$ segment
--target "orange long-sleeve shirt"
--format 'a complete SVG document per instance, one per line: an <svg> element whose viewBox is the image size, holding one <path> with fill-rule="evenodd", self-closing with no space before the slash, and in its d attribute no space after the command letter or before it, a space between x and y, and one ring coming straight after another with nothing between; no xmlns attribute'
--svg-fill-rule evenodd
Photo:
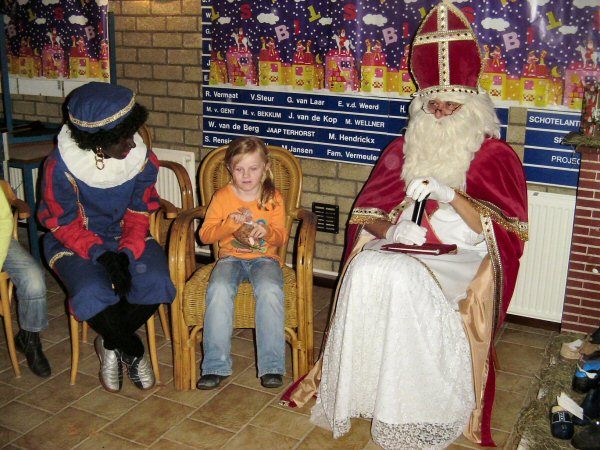
<svg viewBox="0 0 600 450"><path fill-rule="evenodd" d="M283 264L276 252L278 248L287 244L288 234L285 228L285 207L283 198L277 190L275 196L276 206L267 211L258 209L257 201L246 202L241 200L236 194L232 185L228 185L216 191L211 200L202 226L199 232L200 239L205 244L212 244L219 241L219 259L228 256L234 256L241 259L248 259L266 256L276 259ZM267 235L263 237L259 249L253 249L239 242L233 235L241 225L228 218L230 214L239 210L241 208L247 208L252 214L252 221L262 223L267 229Z"/></svg>

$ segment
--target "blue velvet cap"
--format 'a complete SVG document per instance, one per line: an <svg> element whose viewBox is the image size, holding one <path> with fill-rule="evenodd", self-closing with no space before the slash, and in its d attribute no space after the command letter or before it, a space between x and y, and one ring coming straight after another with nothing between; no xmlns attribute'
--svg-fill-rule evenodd
<svg viewBox="0 0 600 450"><path fill-rule="evenodd" d="M72 92L67 107L69 114L69 119L78 129L90 133L112 129L119 124L130 114L135 104L135 95L129 88L101 82L90 82L78 88Z"/></svg>

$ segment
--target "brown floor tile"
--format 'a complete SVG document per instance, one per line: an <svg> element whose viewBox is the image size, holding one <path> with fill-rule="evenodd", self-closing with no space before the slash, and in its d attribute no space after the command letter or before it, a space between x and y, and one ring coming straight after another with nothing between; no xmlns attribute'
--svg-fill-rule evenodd
<svg viewBox="0 0 600 450"><path fill-rule="evenodd" d="M255 357L255 345L253 341L248 340L237 337L233 337L231 344L231 353L236 355L254 359Z"/></svg>
<svg viewBox="0 0 600 450"><path fill-rule="evenodd" d="M0 426L4 427L23 433L27 432L51 416L48 412L43 411L29 405L24 404L17 401L13 401L0 408Z"/></svg>
<svg viewBox="0 0 600 450"><path fill-rule="evenodd" d="M52 373L58 373L63 370L71 367L71 345L69 339L63 339L63 340L51 346L44 345L44 353L48 360L52 370ZM65 325L65 332L68 333L68 327Z"/></svg>
<svg viewBox="0 0 600 450"><path fill-rule="evenodd" d="M117 394L108 393L100 385L98 379L99 362L93 347L95 332L90 329L88 343L81 343L78 379L75 386L69 386L71 357L68 318L65 312L65 294L54 278L47 275L50 327L42 333L43 346L53 370L50 379L37 378L28 369L23 355L19 355L22 378L15 378L10 364L4 334L0 332L0 446L4 449L127 449L146 448L175 450L212 448L235 449L355 449L375 450L379 448L370 438L370 421L354 419L350 433L335 441L330 432L316 427L309 421L310 411L316 400L312 399L304 407L292 409L278 404L281 396L291 383L291 348L286 345L286 369L285 386L274 390L262 388L256 374L254 330L235 330L232 342L233 373L218 389L211 391L190 390L177 392L172 385L172 343L166 340L158 316L156 321L158 350L162 384L146 392L135 388L125 375L123 390ZM543 349L554 332L515 324L507 323L501 332L497 346L501 367L497 374L498 393L493 416L493 434L499 448L511 448L512 428L521 404L531 393L531 384L542 360ZM320 348L334 290L316 286L313 294L315 319L314 348ZM481 448L465 440L458 439L449 449ZM201 346L197 345L197 365L201 360ZM145 342L146 335L143 327L139 334ZM16 315L12 314L16 330Z"/></svg>
<svg viewBox="0 0 600 450"><path fill-rule="evenodd" d="M249 450L262 449L279 450L292 449L298 442L297 440L287 436L282 435L248 425L232 439L227 443L226 448L241 450L247 449Z"/></svg>
<svg viewBox="0 0 600 450"><path fill-rule="evenodd" d="M148 448L152 450L195 450L194 447L190 447L165 439L160 439L159 441Z"/></svg>
<svg viewBox="0 0 600 450"><path fill-rule="evenodd" d="M544 334L541 334L528 330L505 328L500 339L499 340L542 349L545 349L548 340L548 336Z"/></svg>
<svg viewBox="0 0 600 450"><path fill-rule="evenodd" d="M508 372L529 376L533 376L539 371L543 358L544 350L542 349L507 342L500 340L496 346L496 350L501 370Z"/></svg>
<svg viewBox="0 0 600 450"><path fill-rule="evenodd" d="M104 419L86 412L72 408L67 408L26 434L14 441L14 444L28 449L51 450L71 448L96 433L108 422Z"/></svg>
<svg viewBox="0 0 600 450"><path fill-rule="evenodd" d="M519 375L511 373L506 372L501 370L496 370L496 388L502 390L509 391L521 394L526 394L534 380L534 378L529 376Z"/></svg>
<svg viewBox="0 0 600 450"><path fill-rule="evenodd" d="M30 371L24 358L19 360L19 364L21 375L18 379L15 375L11 365L10 365L0 372L0 382L18 389L28 391L48 381L48 379L41 378L35 375Z"/></svg>
<svg viewBox="0 0 600 450"><path fill-rule="evenodd" d="M136 402L118 394L110 393L99 387L96 381L97 388L74 403L72 406L103 417L110 420L113 420L122 415L136 405Z"/></svg>
<svg viewBox="0 0 600 450"><path fill-rule="evenodd" d="M87 450L99 450L103 449L118 450L132 450L145 449L146 447L110 434L105 432L101 432L91 436L83 442L81 444L81 448Z"/></svg>
<svg viewBox="0 0 600 450"><path fill-rule="evenodd" d="M491 423L493 429L510 433L515 425L517 417L522 407L525 400L525 396L497 389L495 397Z"/></svg>
<svg viewBox="0 0 600 450"><path fill-rule="evenodd" d="M144 401L140 402L117 421L111 425L110 432L121 437L137 442L144 445L149 445L158 439L160 436L182 420L193 411L191 408L165 399L154 397L150 397Z"/></svg>
<svg viewBox="0 0 600 450"><path fill-rule="evenodd" d="M46 383L30 391L26 394L20 397L20 401L55 414L67 405L77 400L98 387L98 380L83 374L79 376L76 385L70 386L70 376L69 372L63 372L57 376L52 378Z"/></svg>
<svg viewBox="0 0 600 450"><path fill-rule="evenodd" d="M300 450L309 449L349 450L354 449L362 449L366 446L370 439L370 432L371 422L363 419L352 419L351 430L345 435L337 439L333 439L332 432L316 426L301 442L297 448Z"/></svg>
<svg viewBox="0 0 600 450"><path fill-rule="evenodd" d="M255 426L267 429L297 439L301 438L314 427L307 416L294 412L290 409L286 410L269 406L258 414L250 423Z"/></svg>
<svg viewBox="0 0 600 450"><path fill-rule="evenodd" d="M164 437L172 441L192 447L196 449L212 449L219 448L235 435L234 433L211 425L190 419L187 419L182 422L167 432Z"/></svg>
<svg viewBox="0 0 600 450"><path fill-rule="evenodd" d="M48 324L49 324L48 328L44 330L40 333L40 337L45 341L49 341L53 343L57 343L65 339L65 327L68 327L68 317L64 314L58 316L53 318L49 318ZM47 347L44 345L44 349Z"/></svg>
<svg viewBox="0 0 600 450"><path fill-rule="evenodd" d="M154 392L154 396L165 398L172 401L180 403L193 408L197 408L201 406L217 394L220 390L212 390L208 391L195 389L191 390L176 391L172 383L162 386Z"/></svg>
<svg viewBox="0 0 600 450"><path fill-rule="evenodd" d="M241 428L272 400L273 396L262 392L236 385L230 384L194 413L191 418L219 426L232 431L237 431Z"/></svg>
<svg viewBox="0 0 600 450"><path fill-rule="evenodd" d="M0 383L0 407L18 398L22 395L26 393L27 391L8 385Z"/></svg>
<svg viewBox="0 0 600 450"><path fill-rule="evenodd" d="M12 430L8 429L2 426L0 426L0 443L8 443L14 440L20 436L22 434ZM4 448L6 447L1 447Z"/></svg>

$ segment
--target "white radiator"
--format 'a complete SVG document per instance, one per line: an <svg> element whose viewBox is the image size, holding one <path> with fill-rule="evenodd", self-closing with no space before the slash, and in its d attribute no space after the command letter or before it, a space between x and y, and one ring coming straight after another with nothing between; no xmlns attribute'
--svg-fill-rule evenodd
<svg viewBox="0 0 600 450"><path fill-rule="evenodd" d="M196 201L195 175L196 171L195 162L195 156L193 152L157 148L153 148L154 153L156 154L159 160L163 160L176 162L182 165L186 170L191 180L194 194L194 198ZM172 203L177 207L181 207L181 202L180 189L175 176L173 172L167 169L160 169L157 182L157 190L161 198L165 199ZM194 200L194 206L197 203Z"/></svg>
<svg viewBox="0 0 600 450"><path fill-rule="evenodd" d="M561 322L566 285L576 197L572 196L530 191L528 195L529 209L529 241L526 243L515 290L508 313L553 322Z"/></svg>
<svg viewBox="0 0 600 450"><path fill-rule="evenodd" d="M25 200L25 194L23 182L22 170L19 168L8 167L8 174L9 178L8 180L11 187L14 192L19 199ZM39 169L32 169L32 175L34 183L34 190L35 198L37 198L37 193L38 181L37 183Z"/></svg>
<svg viewBox="0 0 600 450"><path fill-rule="evenodd" d="M191 179L194 195L194 199L196 199L195 178L195 156L193 152L181 151L157 148L152 148L159 160L173 161L182 165L186 170ZM178 207L181 207L181 199L179 186L176 178L172 171L165 169L160 169L157 182L157 191L161 197L169 201ZM25 196L23 184L22 169L9 167L9 182L17 197L24 200ZM37 192L37 188L38 168L32 171L34 183L34 192Z"/></svg>

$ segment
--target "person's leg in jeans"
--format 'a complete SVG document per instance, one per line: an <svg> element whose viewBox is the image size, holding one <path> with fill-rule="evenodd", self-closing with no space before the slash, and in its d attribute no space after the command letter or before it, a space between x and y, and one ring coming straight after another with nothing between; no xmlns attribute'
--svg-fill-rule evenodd
<svg viewBox="0 0 600 450"><path fill-rule="evenodd" d="M202 364L202 375L218 375L222 377L228 376L232 374L231 345L231 340L233 329L234 299L240 283L247 277L241 260L231 257L218 260L211 274L206 295L206 309L204 322L203 341L204 358Z"/></svg>
<svg viewBox="0 0 600 450"><path fill-rule="evenodd" d="M39 332L48 327L48 321L46 289L43 269L30 253L25 250L17 240L12 239L9 248L2 270L8 273L16 289L18 315L20 330L15 338L17 349L25 354L29 368L38 376L47 377L52 373L47 359L43 353L39 336Z"/></svg>
<svg viewBox="0 0 600 450"><path fill-rule="evenodd" d="M248 261L249 273L249 279L252 284L256 303L256 329L258 374L260 378L268 374L281 375L285 374L285 336L284 323L285 319L282 269L279 262L274 259L264 257ZM262 380L264 386L266 380Z"/></svg>

